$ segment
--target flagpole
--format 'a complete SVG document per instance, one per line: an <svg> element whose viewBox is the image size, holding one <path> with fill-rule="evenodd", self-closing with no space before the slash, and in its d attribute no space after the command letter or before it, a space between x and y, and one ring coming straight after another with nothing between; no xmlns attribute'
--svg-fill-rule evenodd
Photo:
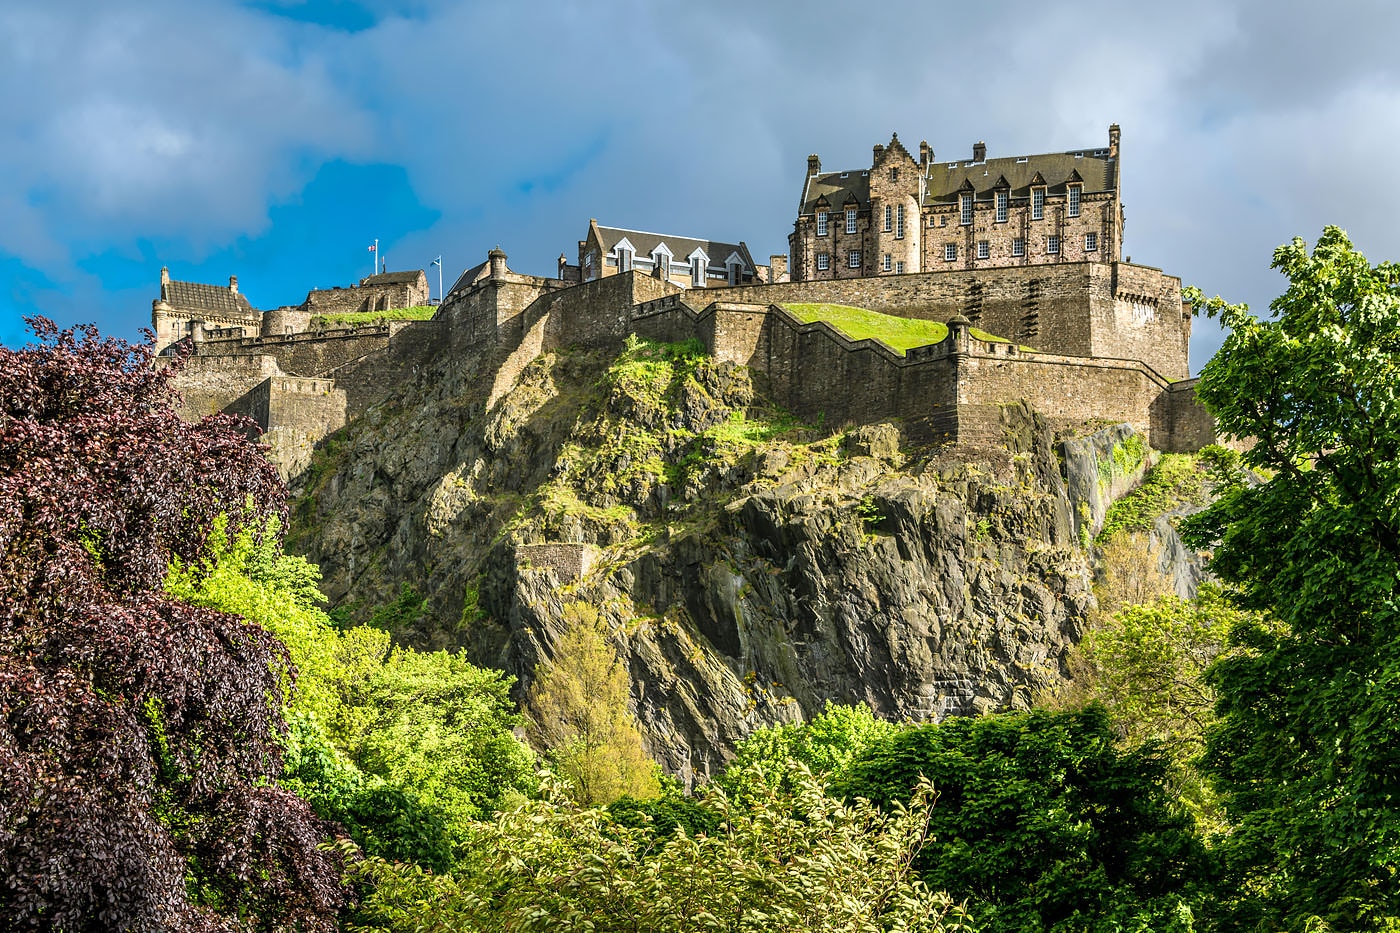
<svg viewBox="0 0 1400 933"><path fill-rule="evenodd" d="M441 305L443 298L443 277L442 258L441 255L435 259L432 264L438 266L439 270L439 305Z"/></svg>
<svg viewBox="0 0 1400 933"><path fill-rule="evenodd" d="M374 246L374 253L372 267L372 275L376 275L378 272L379 259L378 246L379 240L375 237Z"/></svg>

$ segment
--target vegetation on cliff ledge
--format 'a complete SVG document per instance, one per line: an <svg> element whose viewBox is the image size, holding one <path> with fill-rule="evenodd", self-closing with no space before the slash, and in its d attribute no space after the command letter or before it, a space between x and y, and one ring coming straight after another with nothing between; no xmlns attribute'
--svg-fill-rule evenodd
<svg viewBox="0 0 1400 933"><path fill-rule="evenodd" d="M908 349L940 343L948 336L948 326L942 322L893 316L858 307L828 303L784 303L783 307L805 323L825 321L853 340L872 339L880 341L903 356ZM969 328L972 337L985 341L1007 343L1005 339L975 328Z"/></svg>
<svg viewBox="0 0 1400 933"><path fill-rule="evenodd" d="M394 321L419 321L431 319L438 309L436 306L413 306L404 308L359 312L347 312L315 315L311 319L311 326L318 328L343 328Z"/></svg>

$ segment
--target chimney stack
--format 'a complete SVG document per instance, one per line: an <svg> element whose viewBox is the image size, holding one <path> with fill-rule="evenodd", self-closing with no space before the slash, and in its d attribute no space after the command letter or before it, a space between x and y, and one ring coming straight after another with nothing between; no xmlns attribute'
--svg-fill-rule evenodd
<svg viewBox="0 0 1400 933"><path fill-rule="evenodd" d="M229 277L229 290L234 295L238 295L238 283L237 276L235 275Z"/></svg>
<svg viewBox="0 0 1400 933"><path fill-rule="evenodd" d="M1109 158L1117 158L1119 154L1119 150L1121 131L1119 125L1115 123L1110 125L1109 130Z"/></svg>
<svg viewBox="0 0 1400 933"><path fill-rule="evenodd" d="M170 284L171 280L168 269L168 267L162 267L160 281L162 286L166 286Z"/></svg>
<svg viewBox="0 0 1400 933"><path fill-rule="evenodd" d="M973 151L973 162L986 162L986 145L984 141L979 141L974 144Z"/></svg>
<svg viewBox="0 0 1400 933"><path fill-rule="evenodd" d="M814 176L819 174L821 170L821 163L818 154L811 154L808 158L808 176Z"/></svg>
<svg viewBox="0 0 1400 933"><path fill-rule="evenodd" d="M926 169L933 162L934 153L926 140L920 142L920 166Z"/></svg>
<svg viewBox="0 0 1400 933"><path fill-rule="evenodd" d="M882 144L875 144L873 148L873 162L878 162L884 153L886 147Z"/></svg>

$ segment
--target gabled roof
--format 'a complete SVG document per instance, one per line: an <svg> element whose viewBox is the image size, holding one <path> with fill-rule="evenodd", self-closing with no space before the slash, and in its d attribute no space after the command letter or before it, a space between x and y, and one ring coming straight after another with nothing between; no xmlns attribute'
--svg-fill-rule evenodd
<svg viewBox="0 0 1400 933"><path fill-rule="evenodd" d="M468 288L476 282L489 276L489 259L464 271L457 279L448 291L448 297Z"/></svg>
<svg viewBox="0 0 1400 933"><path fill-rule="evenodd" d="M1014 197L1028 195L1030 186L1043 182L1051 192L1062 191L1070 181L1082 182L1084 193L1113 191L1117 184L1117 160L1108 156L1103 149L990 159L980 162L963 161L933 164L929 167L924 199L925 203L956 203L958 192L970 187L981 196L988 197L1004 177Z"/></svg>
<svg viewBox="0 0 1400 933"><path fill-rule="evenodd" d="M634 249L637 256L646 257L653 255L658 245L664 243L673 257L680 256L688 257L698 248L702 250L712 264L721 264L724 258L736 251L744 261L746 270L755 271L755 265L747 247L743 242L731 243L691 237L669 235L598 225L604 255L611 253L617 244L625 239Z"/></svg>
<svg viewBox="0 0 1400 933"><path fill-rule="evenodd" d="M421 277L426 277L422 269L412 271L403 271L395 273L383 273L372 275L361 280L361 286L377 286L399 284L413 284Z"/></svg>
<svg viewBox="0 0 1400 933"><path fill-rule="evenodd" d="M842 209L850 198L863 208L868 207L870 198L869 189L869 170L856 170L845 172L827 173L809 177L807 181L800 214L811 214L815 212L818 200L825 196L832 209Z"/></svg>
<svg viewBox="0 0 1400 933"><path fill-rule="evenodd" d="M172 280L161 284L161 299L174 309L217 313L249 315L257 312L243 294L232 291L230 287Z"/></svg>

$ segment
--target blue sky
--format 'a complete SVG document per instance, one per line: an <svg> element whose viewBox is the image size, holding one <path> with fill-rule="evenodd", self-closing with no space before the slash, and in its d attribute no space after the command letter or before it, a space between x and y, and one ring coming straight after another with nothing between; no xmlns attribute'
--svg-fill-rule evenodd
<svg viewBox="0 0 1400 933"><path fill-rule="evenodd" d="M163 264L179 279L224 283L231 274L258 308L300 302L309 288L349 283L371 271L367 246L377 238L390 269L425 268L441 253L449 280L500 244L517 270L550 275L561 251L572 256L591 216L610 224L747 242L757 256L785 251L808 152L818 152L827 168L868 166L872 146L897 131L909 146L927 138L939 159L966 156L980 139L993 157L1105 145L1108 123L1122 124L1126 253L1205 289L1262 309L1282 285L1268 265L1272 248L1296 235L1314 240L1325 223L1343 226L1371 259L1400 259L1400 192L1391 175L1400 140L1400 61L1392 50L1400 6L1387 2L1177 2L1168 9L1104 2L887 2L876 7L830 2L480 2L309 0L8 0L0 10L0 129L0 343L24 342L22 316L38 313L134 339L147 322ZM1197 322L1192 354L1197 367L1221 341L1213 322Z"/></svg>

